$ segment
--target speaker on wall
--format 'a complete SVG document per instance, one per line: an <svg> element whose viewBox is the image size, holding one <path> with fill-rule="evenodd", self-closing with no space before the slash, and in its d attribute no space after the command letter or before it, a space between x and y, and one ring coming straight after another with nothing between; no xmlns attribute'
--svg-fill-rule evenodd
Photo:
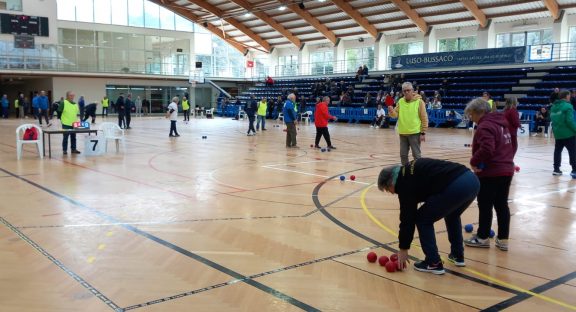
<svg viewBox="0 0 576 312"><path fill-rule="evenodd" d="M195 68L199 69L202 68L202 62L195 62Z"/></svg>

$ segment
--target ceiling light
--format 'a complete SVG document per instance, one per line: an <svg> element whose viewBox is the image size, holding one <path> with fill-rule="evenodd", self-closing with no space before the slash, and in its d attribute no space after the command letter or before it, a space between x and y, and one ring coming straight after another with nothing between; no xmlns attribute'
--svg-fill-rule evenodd
<svg viewBox="0 0 576 312"><path fill-rule="evenodd" d="M244 16L245 17L251 17L252 15L252 13L248 12L249 13L245 13Z"/></svg>
<svg viewBox="0 0 576 312"><path fill-rule="evenodd" d="M327 0L318 0L318 2L325 2Z"/></svg>
<svg viewBox="0 0 576 312"><path fill-rule="evenodd" d="M283 5L279 7L278 10L283 11L286 9L286 6Z"/></svg>

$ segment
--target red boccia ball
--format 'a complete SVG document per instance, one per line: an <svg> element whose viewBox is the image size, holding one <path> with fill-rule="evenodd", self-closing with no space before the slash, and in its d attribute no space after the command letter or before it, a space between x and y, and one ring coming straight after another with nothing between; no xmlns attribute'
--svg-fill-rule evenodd
<svg viewBox="0 0 576 312"><path fill-rule="evenodd" d="M373 252L369 252L367 255L367 260L371 263L377 262L376 261L378 257L377 254Z"/></svg>
<svg viewBox="0 0 576 312"><path fill-rule="evenodd" d="M380 266L384 266L389 262L389 258L388 257L384 255L385 256L381 256L378 260L378 261L380 265Z"/></svg>
<svg viewBox="0 0 576 312"><path fill-rule="evenodd" d="M391 273L396 271L397 269L397 263L394 261L390 261L386 263L385 267L387 272L391 272Z"/></svg>
<svg viewBox="0 0 576 312"><path fill-rule="evenodd" d="M390 256L390 260L392 261L396 261L398 260L398 256L397 254L393 254Z"/></svg>
<svg viewBox="0 0 576 312"><path fill-rule="evenodd" d="M350 180L354 181L356 179L355 175L351 175L350 178Z"/></svg>

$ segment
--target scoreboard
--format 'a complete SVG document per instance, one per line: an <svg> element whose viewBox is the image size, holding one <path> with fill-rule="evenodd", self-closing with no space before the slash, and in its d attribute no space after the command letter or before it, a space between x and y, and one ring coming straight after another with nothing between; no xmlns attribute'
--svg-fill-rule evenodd
<svg viewBox="0 0 576 312"><path fill-rule="evenodd" d="M48 23L48 18L46 17L31 16L25 15L19 15L0 13L0 33L5 34L23 35L38 36L49 36Z"/></svg>

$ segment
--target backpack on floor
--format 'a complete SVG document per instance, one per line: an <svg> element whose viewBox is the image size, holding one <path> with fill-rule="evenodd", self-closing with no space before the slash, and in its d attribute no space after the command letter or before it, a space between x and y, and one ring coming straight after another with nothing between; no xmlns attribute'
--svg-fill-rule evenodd
<svg viewBox="0 0 576 312"><path fill-rule="evenodd" d="M38 131L35 127L31 127L26 129L23 136L23 140L37 140L38 138Z"/></svg>

